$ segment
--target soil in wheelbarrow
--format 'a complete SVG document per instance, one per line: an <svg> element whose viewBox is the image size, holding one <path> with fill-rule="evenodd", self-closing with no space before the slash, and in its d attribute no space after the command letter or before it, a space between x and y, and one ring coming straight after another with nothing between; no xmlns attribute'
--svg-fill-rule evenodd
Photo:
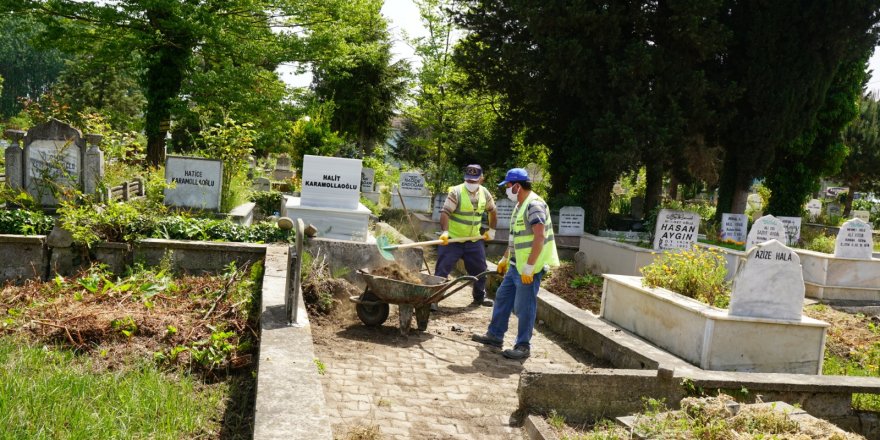
<svg viewBox="0 0 880 440"><path fill-rule="evenodd" d="M388 265L371 271L371 275L386 277L390 279L415 284L422 284L421 278L409 269L400 265L399 263L394 262Z"/></svg>

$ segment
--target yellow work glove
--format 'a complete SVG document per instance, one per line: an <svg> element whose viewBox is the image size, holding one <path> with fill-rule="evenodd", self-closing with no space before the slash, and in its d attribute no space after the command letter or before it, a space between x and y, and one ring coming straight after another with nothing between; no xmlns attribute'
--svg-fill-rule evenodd
<svg viewBox="0 0 880 440"><path fill-rule="evenodd" d="M483 234L483 239L486 241L494 240L495 236L495 230L490 228Z"/></svg>
<svg viewBox="0 0 880 440"><path fill-rule="evenodd" d="M442 245L448 245L449 236L449 232L447 231L443 231L440 236L439 238L442 242Z"/></svg>
<svg viewBox="0 0 880 440"><path fill-rule="evenodd" d="M532 284L534 276L534 265L526 264L523 269L520 275L522 283L527 285Z"/></svg>
<svg viewBox="0 0 880 440"><path fill-rule="evenodd" d="M505 274L508 268L508 258L506 257L502 257L502 258L497 264L497 273L502 275Z"/></svg>

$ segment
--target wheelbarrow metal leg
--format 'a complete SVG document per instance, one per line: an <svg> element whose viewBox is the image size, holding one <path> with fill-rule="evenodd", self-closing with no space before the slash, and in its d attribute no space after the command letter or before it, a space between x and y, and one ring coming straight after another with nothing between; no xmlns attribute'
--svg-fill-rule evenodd
<svg viewBox="0 0 880 440"><path fill-rule="evenodd" d="M426 305L420 306L415 310L416 317L417 327L419 331L425 331L427 328L431 312L430 305Z"/></svg>
<svg viewBox="0 0 880 440"><path fill-rule="evenodd" d="M401 335L406 336L408 335L410 327L410 323L412 319L414 309L413 305L407 304L400 304L399 307L400 329Z"/></svg>

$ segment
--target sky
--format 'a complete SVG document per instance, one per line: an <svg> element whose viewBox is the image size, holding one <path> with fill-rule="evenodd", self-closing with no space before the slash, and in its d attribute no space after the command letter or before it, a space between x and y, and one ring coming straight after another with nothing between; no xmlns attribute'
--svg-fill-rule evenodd
<svg viewBox="0 0 880 440"><path fill-rule="evenodd" d="M404 32L411 38L421 36L426 36L427 32L421 23L418 9L411 0L385 0L381 12L390 22L389 28L394 42L392 50L394 61L401 59L408 59L415 68L420 65L419 60L415 57L414 50L404 40ZM289 86L304 87L310 84L312 77L311 73L295 74L296 66L290 64L286 64L278 67L277 71L281 77Z"/></svg>

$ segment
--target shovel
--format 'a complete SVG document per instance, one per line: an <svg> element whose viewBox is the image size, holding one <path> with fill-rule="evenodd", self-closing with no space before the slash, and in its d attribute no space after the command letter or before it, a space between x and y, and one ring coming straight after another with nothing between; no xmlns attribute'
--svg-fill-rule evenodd
<svg viewBox="0 0 880 440"><path fill-rule="evenodd" d="M380 253L386 260L394 260L394 256L388 251L392 250L415 247L438 245L442 244L444 240L434 240L404 244L394 245L389 245L388 238L385 236L379 236L377 239L377 245ZM468 237L449 239L447 243L452 243L479 240L483 239L483 236L474 236L472 237Z"/></svg>

